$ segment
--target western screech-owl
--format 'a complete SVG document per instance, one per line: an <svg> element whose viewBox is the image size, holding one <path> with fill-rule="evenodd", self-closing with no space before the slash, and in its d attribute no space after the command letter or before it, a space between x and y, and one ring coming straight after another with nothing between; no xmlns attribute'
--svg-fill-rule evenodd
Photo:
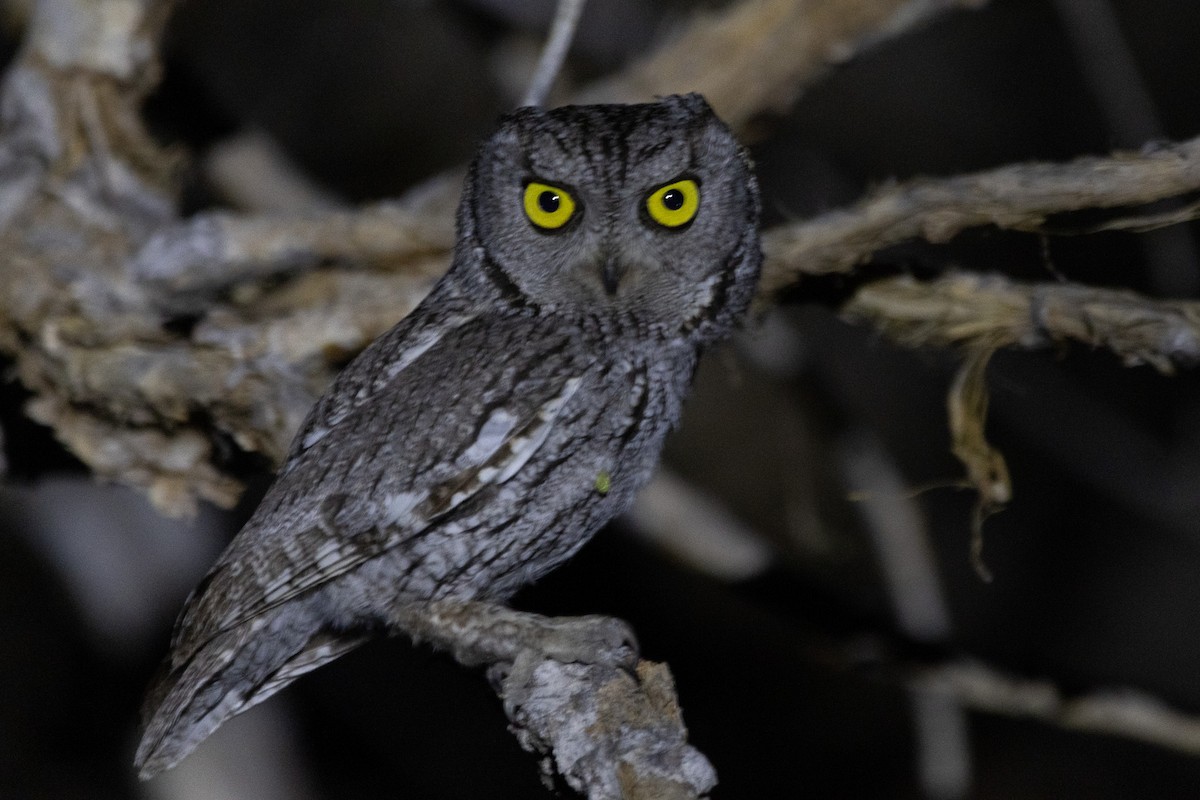
<svg viewBox="0 0 1200 800"><path fill-rule="evenodd" d="M224 721L363 641L398 603L444 599L500 602L571 556L604 524L627 508L656 465L665 435L676 422L702 348L728 334L752 298L760 266L757 186L745 153L701 96L688 94L647 104L521 109L505 117L475 157L463 188L452 267L419 307L352 361L311 411L263 502L189 599L176 627L165 672L148 699L149 720L135 760L144 778L175 764Z"/></svg>

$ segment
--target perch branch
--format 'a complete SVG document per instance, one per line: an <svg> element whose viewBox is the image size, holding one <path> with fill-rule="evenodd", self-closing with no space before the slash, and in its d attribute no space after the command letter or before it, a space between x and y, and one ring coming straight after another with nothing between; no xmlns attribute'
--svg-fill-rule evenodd
<svg viewBox="0 0 1200 800"><path fill-rule="evenodd" d="M707 794L717 782L715 772L703 755L689 746L668 667L637 658L627 626L616 619L601 617L549 618L488 604L443 601L401 607L392 615L392 626L416 639L450 651L461 664L486 667L521 746L542 759L543 776L549 781L557 776L591 800L686 800Z"/></svg>

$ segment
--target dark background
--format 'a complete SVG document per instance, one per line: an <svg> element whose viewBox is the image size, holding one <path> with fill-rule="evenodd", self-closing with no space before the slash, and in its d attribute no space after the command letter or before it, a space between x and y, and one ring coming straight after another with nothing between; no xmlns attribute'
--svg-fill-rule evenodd
<svg viewBox="0 0 1200 800"><path fill-rule="evenodd" d="M803 283L776 315L770 348L791 347L785 364L767 368L747 341L707 363L683 427L668 448L671 467L723 502L771 545L772 566L740 581L718 580L675 561L618 523L517 603L543 613L611 613L634 624L647 657L670 663L693 742L718 768L717 798L847 797L1108 798L1198 796L1200 758L1122 738L1068 731L1023 719L977 713L968 716L971 789L939 795L920 777L912 705L897 668L970 656L1019 677L1053 680L1068 696L1121 687L1143 690L1182 711L1200 713L1200 583L1200 383L1191 369L1171 377L1081 348L999 354L990 366L990 438L1007 457L1016 493L1009 509L987 521L985 555L995 581L980 581L967 556L973 496L944 488L919 495L952 625L950 635L920 642L898 625L872 544L835 461L847 438L875 440L911 488L962 476L950 453L943 397L958 360L947 352L903 350L837 318L828 305L838 285ZM993 0L983 11L950 13L910 35L877 46L816 84L785 118L759 121L752 140L770 225L847 204L886 179L971 171L1026 159L1061 160L1200 133L1200 5L1176 0ZM507 67L534 50L552 4L495 0L443 3L372 0L211 0L184 4L171 23L164 81L146 107L152 130L202 159L212 147L243 130L264 130L324 189L351 202L395 195L422 178L463 161L520 89ZM201 797L182 786L136 784L130 764L141 692L166 648L170 623L184 596L254 502L183 525L161 521L128 491L94 486L46 432L20 417L21 389L7 384L2 402L10 480L0 506L0 797L50 798ZM525 798L542 796L534 761L519 749L484 679L437 654L389 640L370 645L306 678L257 711L284 717L297 789L272 789L299 797ZM1191 226L1148 237L1114 233L1046 238L981 229L941 247L914 244L883 253L876 268L928 275L952 267L1040 280L1127 287L1155 296L1195 297L1200 281ZM569 73L578 82L612 71L686 19L692 3L593 0ZM1128 51L1090 48L1066 8L1114 11ZM227 201L195 166L184 198L193 211ZM1138 103L1105 70L1120 56L1132 59ZM227 769L256 773L235 751ZM20 22L9 22L9 54Z"/></svg>

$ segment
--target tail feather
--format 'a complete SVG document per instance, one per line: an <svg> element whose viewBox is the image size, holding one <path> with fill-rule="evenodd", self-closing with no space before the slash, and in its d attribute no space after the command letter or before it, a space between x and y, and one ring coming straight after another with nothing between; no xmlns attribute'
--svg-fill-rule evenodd
<svg viewBox="0 0 1200 800"><path fill-rule="evenodd" d="M176 765L226 720L262 702L300 676L332 660L362 643L367 636L345 635L293 625L281 626L261 617L215 637L195 651L186 664L166 668L149 691L143 711L144 731L134 762L142 781Z"/></svg>

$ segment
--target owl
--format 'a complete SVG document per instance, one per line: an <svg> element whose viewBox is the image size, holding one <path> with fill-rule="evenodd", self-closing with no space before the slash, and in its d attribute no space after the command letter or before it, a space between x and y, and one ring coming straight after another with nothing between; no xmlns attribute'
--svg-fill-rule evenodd
<svg viewBox="0 0 1200 800"><path fill-rule="evenodd" d="M223 722L382 630L389 610L405 603L442 600L499 603L569 558L604 524L625 510L650 477L705 347L728 335L752 297L760 268L758 189L746 153L700 95L691 94L647 104L522 108L504 117L476 154L463 187L452 266L419 307L350 362L312 409L261 504L189 598L177 622L164 669L147 697L145 731L135 759L143 779L177 763Z"/></svg>

